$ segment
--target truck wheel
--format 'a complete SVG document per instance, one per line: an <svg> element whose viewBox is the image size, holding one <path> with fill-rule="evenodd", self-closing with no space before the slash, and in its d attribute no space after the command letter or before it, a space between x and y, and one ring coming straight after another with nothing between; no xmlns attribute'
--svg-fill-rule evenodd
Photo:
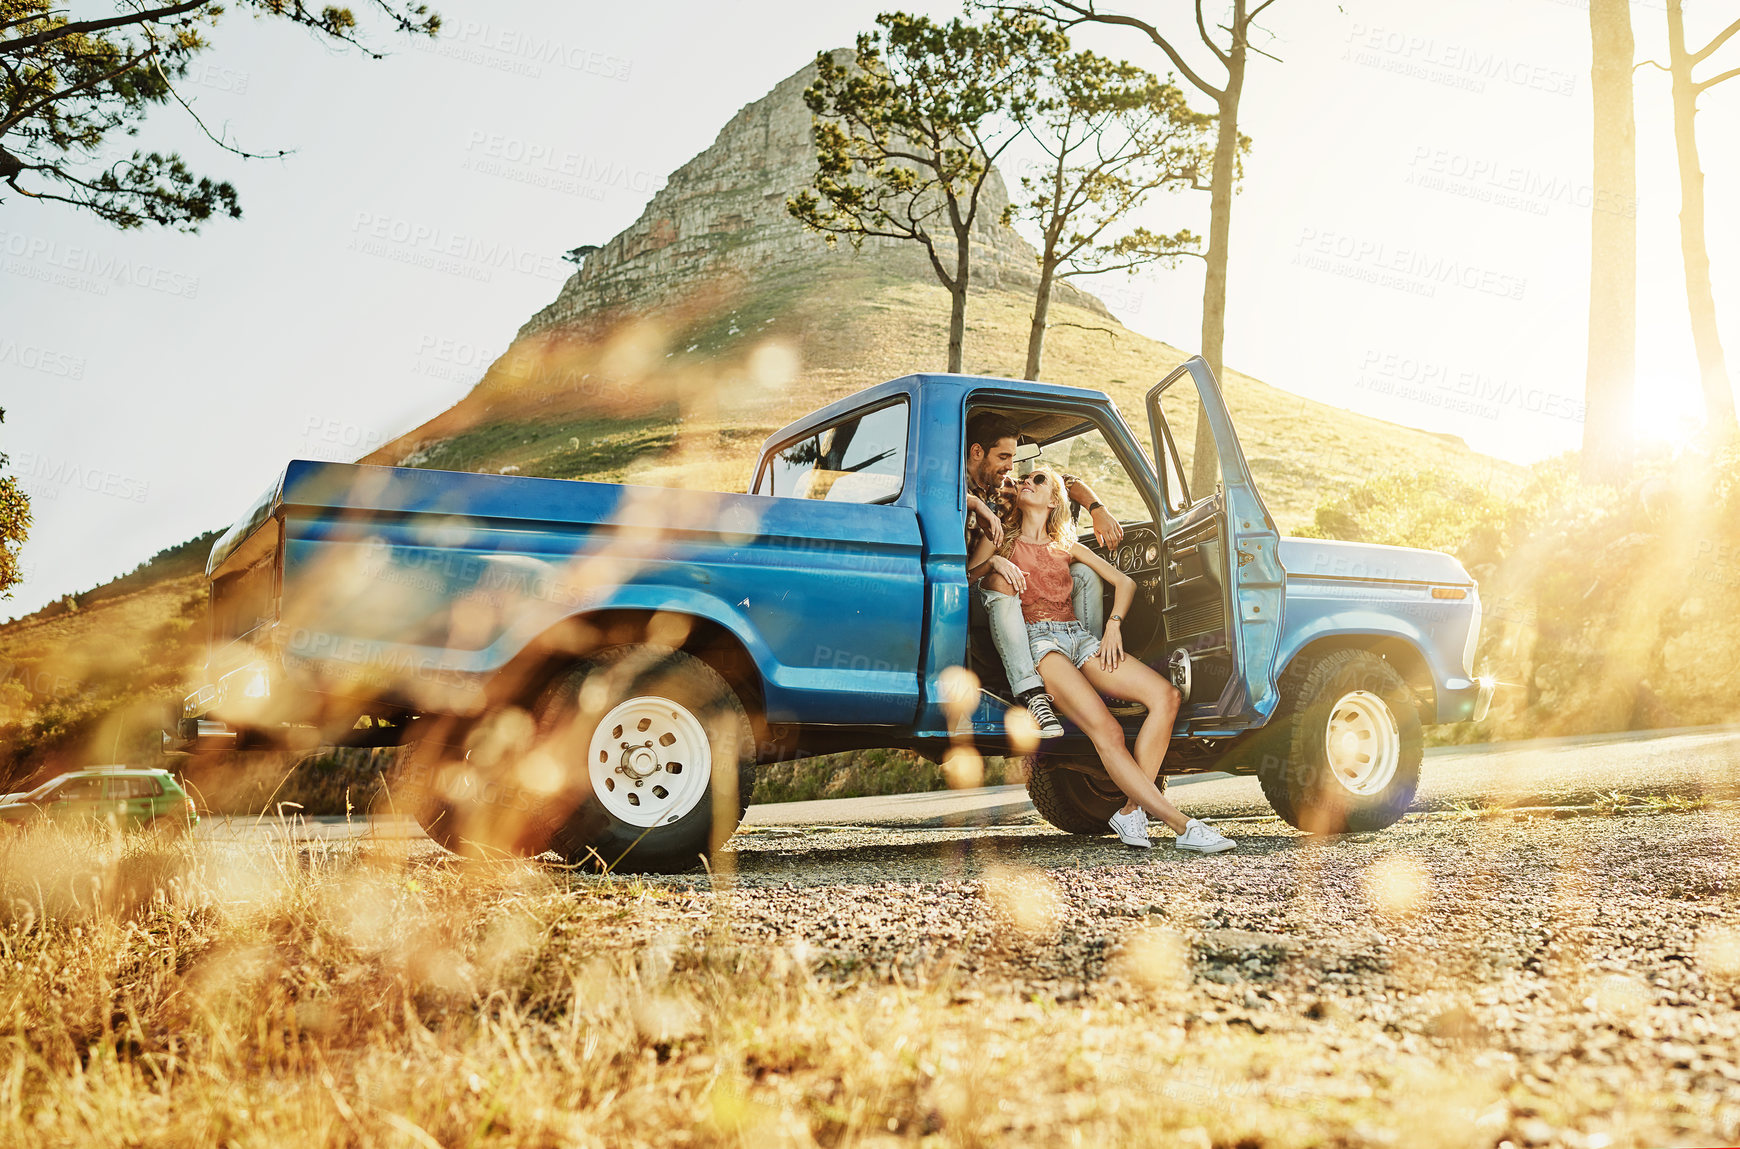
<svg viewBox="0 0 1740 1149"><path fill-rule="evenodd" d="M668 871L695 868L732 835L746 810L753 787L754 737L744 706L723 676L692 654L645 643L605 651L559 676L547 687L534 710L540 744L568 767L582 795L549 845L571 861L638 871Z"/></svg>
<svg viewBox="0 0 1740 1149"><path fill-rule="evenodd" d="M1417 791L1423 752L1422 728L1412 693L1391 663L1365 650L1342 650L1286 672L1280 684L1281 701L1268 727L1274 733L1255 740L1251 750L1261 749L1256 768L1264 792L1277 814L1296 828L1322 834L1379 830L1392 824L1405 814Z"/></svg>
<svg viewBox="0 0 1740 1149"><path fill-rule="evenodd" d="M1056 757L1030 757L1026 763L1028 774L1027 790L1036 809L1047 822L1068 833L1093 836L1110 833L1108 818L1125 804L1126 797L1109 777L1102 774L1092 775L1060 765ZM1162 775L1156 783L1164 793L1167 779Z"/></svg>
<svg viewBox="0 0 1740 1149"><path fill-rule="evenodd" d="M632 645L600 652L556 675L528 711L508 708L479 721L468 731L431 729L413 745L391 796L396 807L413 811L429 837L456 853L473 857L532 856L551 850L569 862L617 871L664 872L694 868L736 830L753 789L753 734L744 708L727 682L707 664L686 653L657 645Z"/></svg>
<svg viewBox="0 0 1740 1149"><path fill-rule="evenodd" d="M470 782L466 761L465 723L441 716L415 718L408 729L404 754L391 774L372 812L379 814L412 814L430 839L454 853L478 855L484 851L467 849L460 827L466 804L463 799Z"/></svg>

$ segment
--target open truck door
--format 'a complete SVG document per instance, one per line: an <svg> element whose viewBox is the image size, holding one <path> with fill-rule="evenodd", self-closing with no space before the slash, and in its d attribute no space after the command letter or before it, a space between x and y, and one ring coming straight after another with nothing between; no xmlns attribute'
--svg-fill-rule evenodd
<svg viewBox="0 0 1740 1149"><path fill-rule="evenodd" d="M1172 678L1186 696L1180 713L1191 734L1232 733L1261 723L1275 706L1274 660L1281 619L1285 575L1278 556L1279 532L1257 492L1214 376L1204 360L1193 356L1148 392L1146 402L1158 475L1161 479L1162 613Z"/></svg>

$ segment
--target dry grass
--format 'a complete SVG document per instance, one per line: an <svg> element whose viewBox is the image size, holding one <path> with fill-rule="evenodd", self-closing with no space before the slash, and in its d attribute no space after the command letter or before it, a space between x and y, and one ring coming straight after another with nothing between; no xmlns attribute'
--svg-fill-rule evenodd
<svg viewBox="0 0 1740 1149"><path fill-rule="evenodd" d="M1188 952L1169 935L1134 934L1118 961L1122 991L1068 1004L963 985L948 968L916 985L817 972L802 945L747 947L732 942L730 892L585 877L523 865L474 867L354 846L250 848L95 837L50 828L0 841L0 1017L0 1143L40 1145L730 1145L993 1144L1310 1145L1367 1141L1377 1125L1409 1146L1491 1144L1480 1118L1502 1084L1482 1068L1400 1053L1327 1062L1290 1036L1182 1028ZM1015 873L987 876L989 906L1021 901L1031 884Z"/></svg>

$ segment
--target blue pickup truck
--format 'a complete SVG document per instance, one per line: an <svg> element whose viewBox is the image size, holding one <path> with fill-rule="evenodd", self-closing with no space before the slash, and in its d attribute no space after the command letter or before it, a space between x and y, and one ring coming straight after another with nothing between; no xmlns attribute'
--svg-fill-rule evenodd
<svg viewBox="0 0 1740 1149"><path fill-rule="evenodd" d="M908 376L859 392L782 429L764 444L748 494L707 493L538 478L298 461L215 545L209 560L211 633L206 685L187 697L165 747L182 753L326 745L406 745L390 796L448 848L471 853L554 851L571 860L654 870L691 865L735 831L760 763L852 749L906 747L941 761L952 750L1027 755L1030 792L1041 815L1068 832L1100 835L1121 799L1085 738L1073 731L1036 747L1010 722L1008 684L965 579L963 432L969 415L994 409L1021 427L1020 465L1044 462L1086 479L1126 532L1107 559L1139 583L1123 632L1128 651L1169 674L1184 694L1165 771L1254 773L1278 814L1295 826L1326 833L1383 828L1403 815L1418 787L1424 725L1479 720L1494 685L1472 672L1482 610L1475 582L1455 559L1439 552L1282 537L1259 495L1211 371L1193 358L1147 392L1144 444L1104 392L957 374ZM1116 710L1134 731L1142 712Z"/></svg>

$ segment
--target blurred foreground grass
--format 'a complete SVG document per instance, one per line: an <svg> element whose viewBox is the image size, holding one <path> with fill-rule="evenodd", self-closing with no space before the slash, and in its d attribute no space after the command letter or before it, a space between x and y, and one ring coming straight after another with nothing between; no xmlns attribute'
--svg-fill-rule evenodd
<svg viewBox="0 0 1740 1149"><path fill-rule="evenodd" d="M1490 1145L1505 1126L1506 1069L1444 1048L1430 1055L1349 1034L1342 1041L1190 1023L1190 943L1172 928L1136 924L1113 962L1114 986L1070 1001L961 975L945 961L932 973L876 977L853 963L823 963L802 940L747 945L731 930L736 892L728 878L657 884L587 877L527 864L462 865L446 857L408 858L405 845L227 846L199 839L167 843L46 827L0 840L0 1144L25 1145L870 1145L879 1143L1181 1146ZM1056 930L1041 870L994 869L978 882L986 929L1018 948L1024 931ZM1562 1097L1568 1112L1590 1099Z"/></svg>

